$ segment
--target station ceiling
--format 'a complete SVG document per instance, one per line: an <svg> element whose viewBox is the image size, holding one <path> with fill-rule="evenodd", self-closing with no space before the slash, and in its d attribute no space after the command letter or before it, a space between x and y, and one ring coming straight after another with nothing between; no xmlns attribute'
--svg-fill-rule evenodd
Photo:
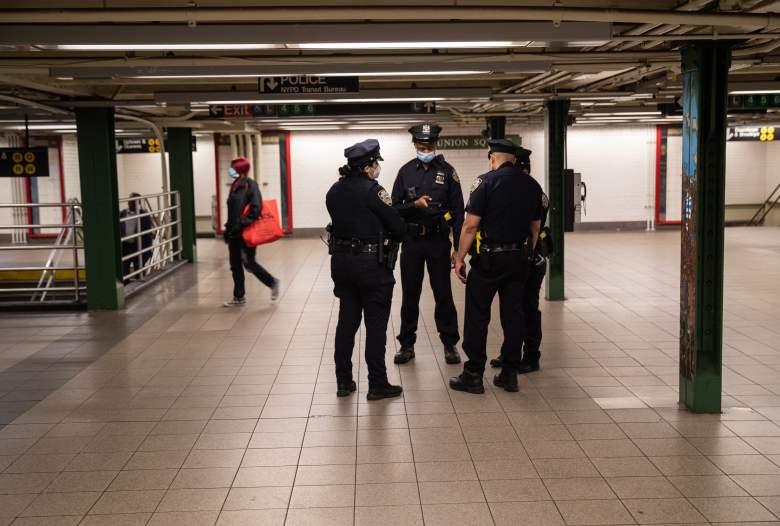
<svg viewBox="0 0 780 526"><path fill-rule="evenodd" d="M436 120L483 125L485 117L501 115L516 123L541 123L545 98L566 96L572 100L572 113L580 124L608 125L615 122L679 123L680 47L713 39L734 45L729 90L739 94L780 92L780 1L764 0L648 0L640 2L592 0L534 1L460 0L456 1L392 1L367 5L351 1L166 0L4 0L0 10L0 130L16 130L26 114L32 129L66 129L76 107L111 105L128 121L126 129L145 126L141 119L165 126L188 124L205 131L240 131L280 127L298 119L300 128L335 121L347 125L400 124L419 117L400 111L372 115L349 110L359 104L436 104ZM257 79L293 75L358 76L359 92L343 95L291 96L260 92ZM345 108L340 116L331 111L233 119L209 111L209 103L279 105L302 99L307 106ZM730 110L730 122L776 122L778 107Z"/></svg>

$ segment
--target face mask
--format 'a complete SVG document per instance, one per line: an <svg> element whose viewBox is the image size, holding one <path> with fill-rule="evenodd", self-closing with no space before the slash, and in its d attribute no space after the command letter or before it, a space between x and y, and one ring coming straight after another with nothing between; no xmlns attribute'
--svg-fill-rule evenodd
<svg viewBox="0 0 780 526"><path fill-rule="evenodd" d="M372 179L377 179L379 176L381 172L381 167L382 166L377 163L375 167L374 168L373 173L370 173L369 177Z"/></svg>
<svg viewBox="0 0 780 526"><path fill-rule="evenodd" d="M239 177L239 173L232 167L231 166L228 170L228 174L231 179L236 179Z"/></svg>
<svg viewBox="0 0 780 526"><path fill-rule="evenodd" d="M430 164L434 159L436 155L435 152L425 152L417 151L416 155L418 159L422 162L426 164Z"/></svg>

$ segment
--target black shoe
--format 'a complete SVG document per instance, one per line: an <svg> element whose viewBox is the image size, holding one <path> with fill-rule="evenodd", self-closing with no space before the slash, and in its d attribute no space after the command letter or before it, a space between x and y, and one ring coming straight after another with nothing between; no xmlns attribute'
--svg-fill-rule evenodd
<svg viewBox="0 0 780 526"><path fill-rule="evenodd" d="M447 364L457 364L461 363L461 359L457 351L454 346L450 345L445 345L444 348L445 360Z"/></svg>
<svg viewBox="0 0 780 526"><path fill-rule="evenodd" d="M401 386L387 384L387 385L376 387L370 387L367 396L367 400L372 401L388 398L392 398L400 396L402 394L403 390Z"/></svg>
<svg viewBox="0 0 780 526"><path fill-rule="evenodd" d="M512 392L518 392L519 388L518 384L517 373L516 369L503 368L501 372L494 377L493 384L497 387L503 388L505 391Z"/></svg>
<svg viewBox="0 0 780 526"><path fill-rule="evenodd" d="M538 361L533 362L521 362L519 365L517 370L518 374L525 374L538 371L540 370L540 366Z"/></svg>
<svg viewBox="0 0 780 526"><path fill-rule="evenodd" d="M481 394L485 393L482 376L476 373L464 369L460 376L450 378L449 383L450 386L453 390L462 391L474 394Z"/></svg>
<svg viewBox="0 0 780 526"><path fill-rule="evenodd" d="M490 366L493 368L502 368L503 366L503 361L501 356L499 354L499 357L490 360Z"/></svg>
<svg viewBox="0 0 780 526"><path fill-rule="evenodd" d="M404 364L415 358L414 346L408 345L406 346L402 346L399 351L395 354L394 359L394 364Z"/></svg>
<svg viewBox="0 0 780 526"><path fill-rule="evenodd" d="M337 397L345 397L356 391L357 387L355 381L351 381L347 382L342 383L340 381L337 385Z"/></svg>

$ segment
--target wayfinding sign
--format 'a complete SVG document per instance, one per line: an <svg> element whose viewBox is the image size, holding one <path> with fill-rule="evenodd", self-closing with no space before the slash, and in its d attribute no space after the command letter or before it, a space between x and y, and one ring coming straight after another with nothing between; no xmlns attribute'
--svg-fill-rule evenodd
<svg viewBox="0 0 780 526"><path fill-rule="evenodd" d="M427 102L397 103L372 103L304 104L282 104L278 105L262 104L227 105L209 105L209 114L210 118L238 120L266 117L290 117L291 121L298 117L325 116L368 116L436 114L436 102L429 101Z"/></svg>
<svg viewBox="0 0 780 526"><path fill-rule="evenodd" d="M0 177L49 177L48 150L44 147L37 147L35 148L0 148Z"/></svg>
<svg viewBox="0 0 780 526"><path fill-rule="evenodd" d="M460 135L458 136L443 136L438 138L437 145L437 149L442 150L455 150L478 149L488 149L487 138L481 135ZM517 145L521 145L521 138L517 135L508 135L506 138L513 141Z"/></svg>
<svg viewBox="0 0 780 526"><path fill-rule="evenodd" d="M334 94L359 92L359 76L322 76L300 75L293 76L259 77L258 82L258 92L266 94L286 94L290 95L299 94L311 95L316 94Z"/></svg>
<svg viewBox="0 0 780 526"><path fill-rule="evenodd" d="M771 126L757 127L742 126L744 127L737 127L729 128L727 134L727 141L750 141L771 142L775 140L775 127Z"/></svg>
<svg viewBox="0 0 780 526"><path fill-rule="evenodd" d="M162 150L159 139L152 137L126 137L126 138L116 138L116 154L158 153ZM196 137L192 136L192 151L196 152ZM167 148L167 140L166 145Z"/></svg>

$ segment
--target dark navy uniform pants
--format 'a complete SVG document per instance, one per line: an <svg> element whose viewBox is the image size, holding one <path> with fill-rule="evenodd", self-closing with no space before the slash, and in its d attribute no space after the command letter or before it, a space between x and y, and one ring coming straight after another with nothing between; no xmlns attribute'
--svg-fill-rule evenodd
<svg viewBox="0 0 780 526"><path fill-rule="evenodd" d="M480 255L472 258L466 286L466 301L463 348L468 358L465 368L482 376L487 361L486 346L488 327L491 317L491 307L495 294L499 296L506 353L503 357L507 367L518 368L522 358L522 346L524 334L524 320L523 309L524 291L530 264L524 250L487 255Z"/></svg>
<svg viewBox="0 0 780 526"><path fill-rule="evenodd" d="M360 326L361 318L365 317L366 335L365 359L367 363L369 386L381 387L388 384L385 361L386 335L391 306L392 292L395 282L392 272L378 262L376 254L337 254L331 257L331 274L334 284L334 295L340 299L338 321L335 337L335 349L334 356L337 381L345 383L353 379L352 372L352 356L355 343L355 336Z"/></svg>
<svg viewBox="0 0 780 526"><path fill-rule="evenodd" d="M542 315L539 309L539 300L541 287L546 274L547 264L545 258L540 264L531 264L524 290L523 308L524 324L524 341L522 357L523 362L532 363L538 362L540 358L540 349L542 338ZM509 322L502 303L501 316L502 327L506 332ZM503 357L506 347L506 341L501 347L501 354Z"/></svg>
<svg viewBox="0 0 780 526"><path fill-rule="evenodd" d="M443 237L437 238L420 239L412 238L403 241L400 262L402 292L401 325L398 341L403 346L415 344L419 313L419 304L425 268L427 268L435 302L434 318L442 343L446 345L455 345L459 339L457 316L451 289L451 244L448 238Z"/></svg>
<svg viewBox="0 0 780 526"><path fill-rule="evenodd" d="M271 287L276 279L269 272L256 262L256 247L247 247L242 238L238 238L229 238L228 243L230 267L234 283L234 289L233 294L234 298L243 298L245 295L245 283L244 268L258 278L266 287Z"/></svg>

